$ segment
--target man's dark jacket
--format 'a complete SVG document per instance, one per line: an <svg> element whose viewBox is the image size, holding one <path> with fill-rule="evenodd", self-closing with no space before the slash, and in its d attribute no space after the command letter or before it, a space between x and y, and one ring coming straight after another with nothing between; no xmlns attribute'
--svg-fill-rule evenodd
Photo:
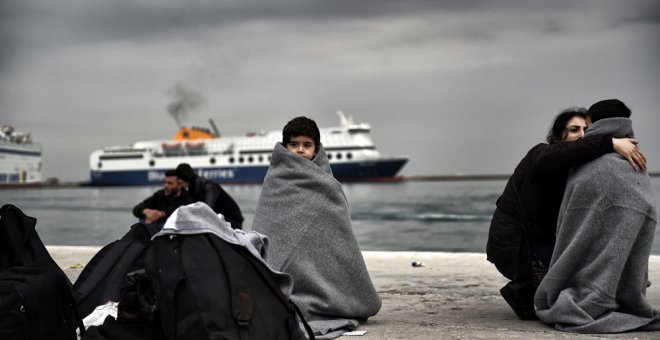
<svg viewBox="0 0 660 340"><path fill-rule="evenodd" d="M204 202L216 212L222 214L227 222L231 223L233 229L241 229L244 218L238 205L233 199L220 185L197 175L189 184L188 190L194 202Z"/></svg>
<svg viewBox="0 0 660 340"><path fill-rule="evenodd" d="M524 215L529 224L527 236L532 247L538 252L539 249L547 249L551 252L555 239L557 220L568 175L571 168L588 162L602 155L613 151L612 139L611 135L598 135L576 141L553 144L542 143L533 147L521 161L508 181L503 193L496 202L497 208L492 218L486 250L488 260L492 262L510 279L520 276L528 276L531 272L531 257L521 229L521 221ZM549 262L551 254L547 255L547 262Z"/></svg>
<svg viewBox="0 0 660 340"><path fill-rule="evenodd" d="M133 215L138 218L142 219L146 218L142 211L146 208L164 211L167 215L153 223L162 224L179 206L190 204L194 202L187 190L183 189L180 192L178 196L171 195L166 197L162 188L152 195L134 207L133 211Z"/></svg>

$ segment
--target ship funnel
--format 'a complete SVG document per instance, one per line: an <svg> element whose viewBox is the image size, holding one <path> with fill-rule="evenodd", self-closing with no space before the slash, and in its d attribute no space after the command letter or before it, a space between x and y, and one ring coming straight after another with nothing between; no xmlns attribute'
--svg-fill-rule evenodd
<svg viewBox="0 0 660 340"><path fill-rule="evenodd" d="M354 124L352 116L346 116L344 112L340 110L338 110L337 113L340 119L340 125L342 126L346 126Z"/></svg>
<svg viewBox="0 0 660 340"><path fill-rule="evenodd" d="M216 137L220 137L220 133L216 125L213 120L214 119L209 119L209 123L213 132L214 133Z"/></svg>

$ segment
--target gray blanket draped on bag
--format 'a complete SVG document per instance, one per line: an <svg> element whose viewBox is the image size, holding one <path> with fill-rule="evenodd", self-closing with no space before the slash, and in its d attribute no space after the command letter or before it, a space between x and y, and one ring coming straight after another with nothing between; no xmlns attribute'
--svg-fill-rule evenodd
<svg viewBox="0 0 660 340"><path fill-rule="evenodd" d="M293 153L277 142L272 155L271 164L265 179L255 215L252 230L269 236L270 246L266 259L274 269L290 274L294 280L292 299L301 309L310 325L320 340L339 336L345 331L354 329L358 322L376 314L381 306L381 301L368 274L359 246L352 230L348 204L340 184L333 176L326 153L321 147L315 158L311 161Z"/></svg>
<svg viewBox="0 0 660 340"><path fill-rule="evenodd" d="M173 235L205 234L206 233L213 234L219 238L227 242L244 248L253 254L254 258L267 266L278 285L283 295L287 297L291 296L293 281L290 275L272 269L268 263L264 260L265 255L268 251L269 244L267 236L261 234L253 231L248 232L238 229L233 229L230 223L225 220L223 215L215 213L206 203L201 202L198 202L177 208L171 216L167 219L163 229L152 237L152 240L158 237L163 237Z"/></svg>
<svg viewBox="0 0 660 340"><path fill-rule="evenodd" d="M659 314L647 302L645 297L648 278L648 261L656 224L656 206L654 194L648 174L641 171L633 171L627 161L615 153L610 153L573 170L568 180L558 220L557 238L549 271L537 290L535 301L538 316L542 321L554 325L558 330L583 333L612 333L640 329L658 329ZM620 137L632 135L632 122L626 118L610 118L596 121L586 133L607 133Z"/></svg>

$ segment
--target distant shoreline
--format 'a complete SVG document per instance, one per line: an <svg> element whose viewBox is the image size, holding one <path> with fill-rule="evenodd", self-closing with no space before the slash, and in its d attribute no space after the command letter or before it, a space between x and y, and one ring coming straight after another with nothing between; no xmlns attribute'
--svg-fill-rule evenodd
<svg viewBox="0 0 660 340"><path fill-rule="evenodd" d="M469 181L476 180L474 181L506 180L511 176L510 174L506 175L502 174L473 175L461 175L458 174L454 175L425 175L405 176L403 181Z"/></svg>
<svg viewBox="0 0 660 340"><path fill-rule="evenodd" d="M507 180L512 174L454 174L452 175L423 175L401 176L401 181L420 182L429 181L427 182L440 181L492 181ZM32 184L25 186L12 185L8 186L0 186L0 190L5 189L22 189L45 188L64 188L89 187L90 185L89 181L71 182L57 182L52 180L48 182ZM660 172L649 172L649 177L660 177ZM228 184L232 186L237 184Z"/></svg>
<svg viewBox="0 0 660 340"><path fill-rule="evenodd" d="M477 174L471 175L456 174L452 175L426 175L404 176L404 181L477 181L484 180L482 181L499 180L508 180L511 174ZM649 172L649 177L660 177L660 172Z"/></svg>

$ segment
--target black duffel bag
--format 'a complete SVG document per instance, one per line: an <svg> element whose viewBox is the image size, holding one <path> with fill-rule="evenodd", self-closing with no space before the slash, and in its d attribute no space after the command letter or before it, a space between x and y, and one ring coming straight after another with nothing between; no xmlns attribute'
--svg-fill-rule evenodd
<svg viewBox="0 0 660 340"><path fill-rule="evenodd" d="M4 205L0 210L0 339L5 340L19 339L24 340L38 340L53 339L70 340L77 339L76 327L84 334L84 327L74 300L70 282L66 275L51 257L35 230L36 219L26 215L18 208L12 205Z"/></svg>

